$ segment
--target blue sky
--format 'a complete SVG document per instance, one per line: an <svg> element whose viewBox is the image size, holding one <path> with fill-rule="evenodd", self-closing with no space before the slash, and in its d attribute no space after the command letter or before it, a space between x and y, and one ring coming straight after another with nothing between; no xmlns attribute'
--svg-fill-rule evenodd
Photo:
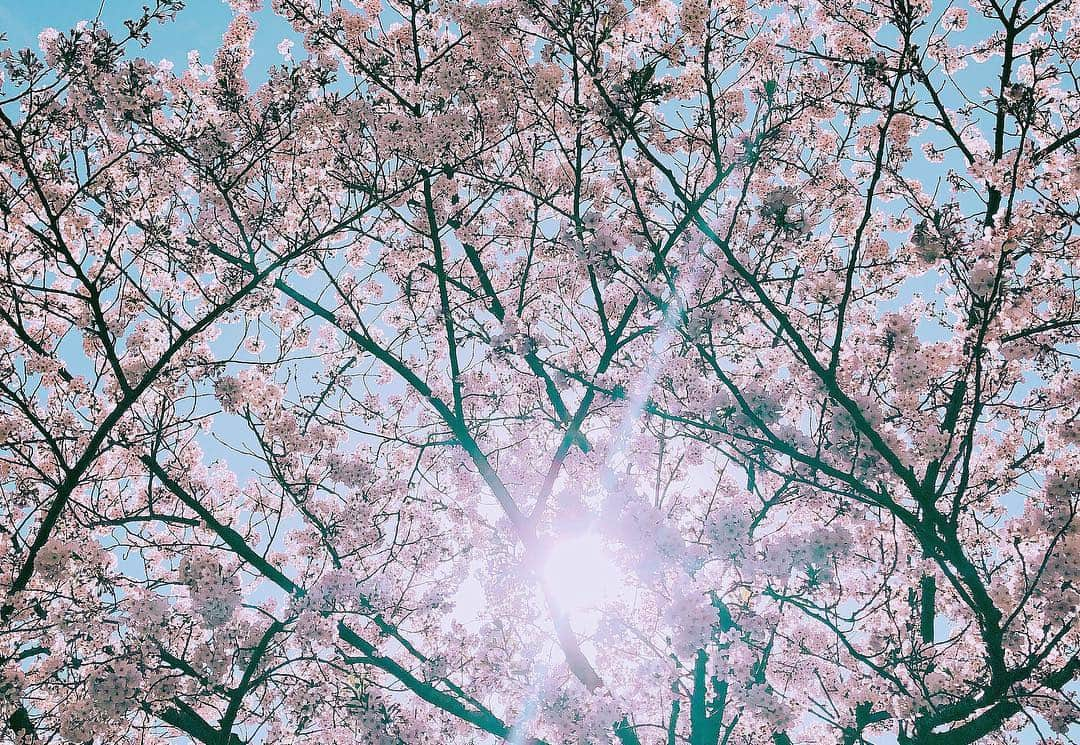
<svg viewBox="0 0 1080 745"><path fill-rule="evenodd" d="M153 5L152 0L36 0L0 0L0 30L6 34L11 48L37 48L37 36L43 28L53 27L66 32L81 20L94 19L100 13L106 27L115 32L123 32L123 20L140 17L143 5ZM187 53L193 49L198 50L206 61L210 61L233 14L224 0L188 0L185 8L171 24L153 26L150 31L154 39L147 48L133 53L153 61L170 58L179 68L186 65ZM268 67L281 61L275 47L285 36L296 37L288 25L265 8L256 17L259 23L254 45L255 55L250 70L253 79L261 82Z"/></svg>

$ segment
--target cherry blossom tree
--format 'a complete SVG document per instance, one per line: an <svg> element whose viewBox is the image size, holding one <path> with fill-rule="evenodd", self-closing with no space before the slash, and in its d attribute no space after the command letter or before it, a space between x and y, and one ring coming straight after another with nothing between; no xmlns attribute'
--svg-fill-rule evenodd
<svg viewBox="0 0 1080 745"><path fill-rule="evenodd" d="M182 11L180 0L159 0L120 30L94 22L41 33L38 50L5 50L0 104L0 711L10 743L689 743L942 743L1065 742L1079 715L1073 686L1080 673L1080 303L1079 2L1062 0L930 4L927 0L640 0L273 0L271 9L294 29L270 71L250 71L259 0L233 0L233 18L213 59L152 63L139 56L155 29Z"/></svg>

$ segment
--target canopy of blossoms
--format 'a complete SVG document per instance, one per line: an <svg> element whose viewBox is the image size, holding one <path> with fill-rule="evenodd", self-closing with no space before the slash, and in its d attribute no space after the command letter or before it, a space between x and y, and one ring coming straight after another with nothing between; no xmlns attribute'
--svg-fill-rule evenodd
<svg viewBox="0 0 1080 745"><path fill-rule="evenodd" d="M182 11L180 0L159 0L121 28L95 22L41 32L37 49L0 51L0 742L16 744L612 743L619 745L913 744L1069 742L1080 663L1080 239L1079 0L637 0L237 0L217 53L152 64L141 49ZM258 23L271 12L292 27L271 69L251 69Z"/></svg>

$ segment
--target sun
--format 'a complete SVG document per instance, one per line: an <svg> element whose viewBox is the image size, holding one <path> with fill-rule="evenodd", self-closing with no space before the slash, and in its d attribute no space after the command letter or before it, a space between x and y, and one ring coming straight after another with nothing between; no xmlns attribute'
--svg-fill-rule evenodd
<svg viewBox="0 0 1080 745"><path fill-rule="evenodd" d="M543 567L543 580L559 610L573 620L581 620L593 614L602 605L626 590L626 577L615 560L609 540L593 532L585 532L558 540L551 545Z"/></svg>

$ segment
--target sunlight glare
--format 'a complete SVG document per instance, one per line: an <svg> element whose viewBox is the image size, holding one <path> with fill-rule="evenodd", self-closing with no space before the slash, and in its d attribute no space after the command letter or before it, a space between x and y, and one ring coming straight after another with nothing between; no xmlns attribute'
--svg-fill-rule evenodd
<svg viewBox="0 0 1080 745"><path fill-rule="evenodd" d="M560 610L573 617L592 611L624 589L623 574L615 562L611 550L603 537L594 533L584 533L559 540L551 547L543 571L544 580Z"/></svg>

